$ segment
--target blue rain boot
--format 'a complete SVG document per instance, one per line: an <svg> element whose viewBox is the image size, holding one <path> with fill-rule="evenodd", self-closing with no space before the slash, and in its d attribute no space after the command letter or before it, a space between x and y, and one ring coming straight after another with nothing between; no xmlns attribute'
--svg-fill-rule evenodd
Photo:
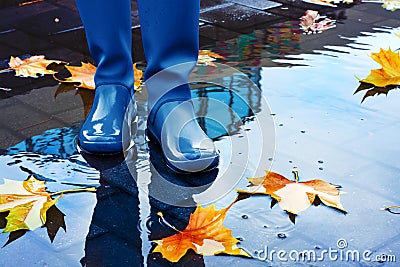
<svg viewBox="0 0 400 267"><path fill-rule="evenodd" d="M75 0L86 32L90 53L98 66L95 76L96 89L93 105L78 135L79 146L84 152L98 154L111 154L121 152L130 142L130 123L136 115L136 106L133 87L134 77L131 50L132 41L131 24L131 4L129 0L110 1L106 0Z"/></svg>
<svg viewBox="0 0 400 267"><path fill-rule="evenodd" d="M155 139L161 146L164 158L168 166L176 172L197 172L210 170L218 166L219 155L211 139L206 135L197 122L191 100L191 95L188 83L189 74L194 68L197 61L199 46L198 42L199 28L198 30L200 4L198 0L138 0L139 11L144 49L147 61L147 67L144 77L149 96L148 104L149 114L147 125L149 137Z"/></svg>

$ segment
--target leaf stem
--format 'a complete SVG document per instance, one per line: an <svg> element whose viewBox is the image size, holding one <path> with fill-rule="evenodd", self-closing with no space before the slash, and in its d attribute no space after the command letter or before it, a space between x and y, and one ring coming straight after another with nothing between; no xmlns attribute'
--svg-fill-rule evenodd
<svg viewBox="0 0 400 267"><path fill-rule="evenodd" d="M162 212L157 212L157 214L160 218L161 222L163 223L172 229L180 233L181 233L183 232L179 230L175 227L166 221L164 217L163 216Z"/></svg>
<svg viewBox="0 0 400 267"><path fill-rule="evenodd" d="M87 188L80 188L74 189L64 190L57 192L51 193L50 196L54 196L58 195L71 193L86 192L96 192L96 188L94 187L91 187Z"/></svg>
<svg viewBox="0 0 400 267"><path fill-rule="evenodd" d="M296 183L299 182L299 177L297 169L297 167L293 167L292 173L294 174Z"/></svg>

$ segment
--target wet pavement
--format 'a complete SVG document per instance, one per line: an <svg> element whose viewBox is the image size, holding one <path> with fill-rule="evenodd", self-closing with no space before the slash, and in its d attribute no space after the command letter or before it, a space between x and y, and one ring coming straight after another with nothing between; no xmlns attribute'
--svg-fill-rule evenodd
<svg viewBox="0 0 400 267"><path fill-rule="evenodd" d="M146 139L147 95L145 90L136 93L139 106L135 146L122 156L98 157L78 154L75 144L75 136L91 105L94 92L57 83L52 77L28 78L15 77L13 72L0 73L0 87L12 90L0 90L0 177L23 182L30 174L45 182L49 192L94 186L98 188L96 193L65 194L48 215L48 226L31 231L0 235L0 244L8 244L0 249L0 266L304 266L397 266L400 259L400 216L380 209L387 206L400 204L400 140L400 95L397 87L387 88L384 95L364 95L370 88L356 92L360 85L357 79L366 77L371 69L380 68L368 55L382 48L400 49L400 11L388 11L378 3L339 4L337 8L290 0L261 1L257 0L210 0L201 2L200 29L200 46L226 57L216 66L197 66L192 76L192 94L200 123L221 151L220 169L207 173L188 176L171 172L163 162L159 147ZM295 217L295 225L278 205L270 209L271 197L255 196L238 202L229 211L224 224L240 242L239 246L252 255L252 259L224 255L203 257L190 250L176 265L169 262L158 253L151 253L155 243L150 242L176 233L160 221L156 213L162 212L167 221L179 229L184 229L196 203L205 205L215 201L217 209L227 207L236 197L235 188L245 189L248 183L246 178L264 175L263 171L269 169L292 179L292 168L297 166L301 181L320 179L340 186L343 192L341 200L347 215L323 205L312 206ZM4 1L0 2L0 69L7 68L10 56L25 57L44 54L46 58L63 60L75 65L81 62L92 62L85 41L84 31L73 1ZM318 10L321 14L337 20L336 27L321 33L306 35L299 29L299 19L306 9ZM138 13L133 1L133 56L140 68L145 66ZM317 260L292 260L288 255L291 251L300 252L305 250L317 254ZM281 260L277 254L280 250L288 253ZM49 228L53 229L53 243L49 237ZM360 254L360 259L349 257L352 253ZM0 226L6 214L0 213Z"/></svg>

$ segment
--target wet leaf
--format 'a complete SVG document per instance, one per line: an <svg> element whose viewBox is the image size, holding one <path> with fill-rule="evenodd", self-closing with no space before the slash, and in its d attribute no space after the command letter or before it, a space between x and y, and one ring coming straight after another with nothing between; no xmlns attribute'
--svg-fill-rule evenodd
<svg viewBox="0 0 400 267"><path fill-rule="evenodd" d="M84 88L94 90L95 88L94 75L95 77L96 68L93 64L81 62L81 66L70 66L66 65L65 67L69 72L72 76L62 79L60 79L54 76L54 78L60 82L65 83L77 83L77 87ZM135 78L134 86L135 90L140 90L141 84L142 86L142 81L143 71L136 68L136 62L133 66L134 72L134 80Z"/></svg>
<svg viewBox="0 0 400 267"><path fill-rule="evenodd" d="M46 213L49 208L56 204L59 198L52 199L50 195L46 190L45 182L38 180L31 175L26 181L16 181L4 179L4 184L0 185L0 212L10 211L6 218L7 224L3 231L4 232L11 232L23 229L29 230L33 230L44 225L46 221Z"/></svg>
<svg viewBox="0 0 400 267"><path fill-rule="evenodd" d="M48 235L52 243L54 239L58 232L60 228L64 229L65 232L66 230L66 226L64 216L65 218L65 214L62 212L54 205L47 210L47 221L46 221L44 226L46 227Z"/></svg>
<svg viewBox="0 0 400 267"><path fill-rule="evenodd" d="M10 69L14 70L16 76L25 77L31 77L36 78L43 75L57 73L53 70L47 69L47 66L53 63L59 64L64 62L57 60L49 60L45 59L45 56L42 55L38 56L32 56L23 60L18 57L11 57L9 63Z"/></svg>
<svg viewBox="0 0 400 267"><path fill-rule="evenodd" d="M218 59L226 59L226 58L220 55L209 50L199 50L199 52L197 64L202 65L217 66L212 62L215 61Z"/></svg>
<svg viewBox="0 0 400 267"><path fill-rule="evenodd" d="M332 28L336 27L335 22L336 24L336 21L328 18L325 16L319 16L318 11L310 10L306 10L304 14L300 19L300 28L306 33L319 33Z"/></svg>
<svg viewBox="0 0 400 267"><path fill-rule="evenodd" d="M370 57L379 64L381 65L382 69L375 69L371 70L370 74L365 79L359 80L362 82L369 83L379 87L384 87L390 85L400 85L400 51L394 53L391 49L385 50L381 48L379 52L376 53L372 53Z"/></svg>
<svg viewBox="0 0 400 267"><path fill-rule="evenodd" d="M80 66L70 66L66 65L65 68L70 72L71 76L66 78L62 80L60 80L55 77L55 79L61 82L68 82L75 83L79 84L76 86L83 88L90 89L94 90L95 88L94 76L96 71L96 67L90 63L86 63L82 62Z"/></svg>
<svg viewBox="0 0 400 267"><path fill-rule="evenodd" d="M243 250L237 247L239 240L233 237L230 230L223 225L228 209L237 201L234 201L231 205L226 208L220 210L216 210L214 205L204 208L199 205L190 217L189 222L185 230L181 231L172 226L171 227L179 233L156 241L157 245L153 251L154 252L160 252L164 258L172 262L176 262L185 255L188 250L191 249L197 253L205 256L221 254L238 255L248 257L252 257ZM158 215L162 217L162 213Z"/></svg>
<svg viewBox="0 0 400 267"><path fill-rule="evenodd" d="M345 210L340 202L340 196L341 192L333 185L322 180L312 180L305 182L292 181L281 175L274 172L266 171L266 175L258 178L249 178L250 183L251 183L247 190L238 190L239 193L254 194L265 194L270 195L273 199L277 200L281 208L289 213L296 214L308 208L314 201L318 197L325 205L333 207L344 212ZM295 175L297 177L297 171L294 171Z"/></svg>

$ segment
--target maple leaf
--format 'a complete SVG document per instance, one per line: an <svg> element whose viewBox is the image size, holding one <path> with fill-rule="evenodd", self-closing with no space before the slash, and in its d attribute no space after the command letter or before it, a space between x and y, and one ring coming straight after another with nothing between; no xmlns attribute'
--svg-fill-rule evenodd
<svg viewBox="0 0 400 267"><path fill-rule="evenodd" d="M54 76L57 81L65 83L78 83L78 87L94 90L95 88L94 75L95 77L96 68L93 64L81 62L81 66L70 66L66 65L65 68L70 72L71 76L63 79L59 79ZM134 77L135 81L134 86L135 90L139 90L142 84L142 80L143 72L136 68L136 62L133 66L134 72Z"/></svg>
<svg viewBox="0 0 400 267"><path fill-rule="evenodd" d="M220 55L209 50L199 50L198 59L197 64L202 65L217 66L212 62L215 61L218 59L226 59L226 58Z"/></svg>
<svg viewBox="0 0 400 267"><path fill-rule="evenodd" d="M61 80L54 76L54 77L57 81L64 82L78 83L78 87L80 87L94 90L95 88L94 76L96 71L96 67L92 64L90 63L86 63L82 62L80 66L70 66L66 65L65 68L70 72L71 76L72 77L68 77L63 80Z"/></svg>
<svg viewBox="0 0 400 267"><path fill-rule="evenodd" d="M15 70L15 75L23 77L31 77L36 78L43 75L48 74L52 74L57 73L53 70L47 69L48 66L52 63L60 64L64 62L57 60L47 60L42 54L38 56L32 56L23 60L18 57L13 57L11 56L9 64L10 68L9 69Z"/></svg>
<svg viewBox="0 0 400 267"><path fill-rule="evenodd" d="M358 79L362 82L369 83L379 87L384 87L390 85L400 85L400 52L393 52L391 49L385 50L381 48L379 52L370 54L370 57L375 61L383 67L381 69L377 69L371 70L370 74L364 79Z"/></svg>
<svg viewBox="0 0 400 267"><path fill-rule="evenodd" d="M310 10L306 10L304 14L300 19L300 28L306 33L319 33L329 29L332 28L336 27L335 22L337 21L328 18L325 16L319 16L318 11Z"/></svg>
<svg viewBox="0 0 400 267"><path fill-rule="evenodd" d="M384 1L380 1L384 4L381 6L387 10L394 11L398 9L400 9L400 1L398 0L382 0Z"/></svg>
<svg viewBox="0 0 400 267"><path fill-rule="evenodd" d="M238 190L239 193L252 194L265 194L269 195L279 203L280 207L290 213L295 214L305 210L313 203L317 196L325 205L330 206L345 212L345 210L340 202L340 196L341 192L333 185L322 180L312 180L305 182L298 182L298 175L296 170L294 170L296 177L296 181L292 181L281 175L275 172L267 171L265 176L257 178L249 178L250 184L248 190Z"/></svg>
<svg viewBox="0 0 400 267"><path fill-rule="evenodd" d="M46 221L46 213L48 209L57 203L59 197L52 199L50 193L46 192L45 182L38 180L31 175L26 181L16 181L4 179L4 184L0 185L0 212L10 211L6 218L7 224L3 232L11 232L23 229L33 230L44 225Z"/></svg>
<svg viewBox="0 0 400 267"><path fill-rule="evenodd" d="M236 200L226 208L217 211L214 204L205 208L198 206L194 212L190 216L189 222L185 230L181 231L167 223L172 228L178 232L177 234L155 241L158 244L152 252L160 252L164 258L172 262L176 262L185 255L188 250L191 249L197 253L205 256L216 255L222 253L233 255L238 255L248 257L252 257L243 250L237 247L238 240L231 235L231 230L227 228L223 225L227 212L230 208L237 200ZM160 212L159 215L163 220L162 214Z"/></svg>

